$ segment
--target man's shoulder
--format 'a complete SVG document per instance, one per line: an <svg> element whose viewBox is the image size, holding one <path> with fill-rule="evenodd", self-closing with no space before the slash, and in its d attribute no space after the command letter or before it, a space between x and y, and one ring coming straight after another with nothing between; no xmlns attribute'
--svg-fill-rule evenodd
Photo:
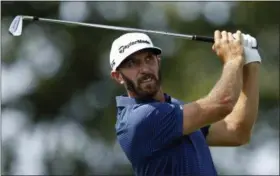
<svg viewBox="0 0 280 176"><path fill-rule="evenodd" d="M123 107L118 109L118 118L124 117L127 116L134 119L137 118L141 118L146 117L152 114L153 112L154 111L161 108L161 105L158 103L146 103L144 104L136 104Z"/></svg>
<svg viewBox="0 0 280 176"><path fill-rule="evenodd" d="M182 105L186 104L184 101L177 99L173 97L171 97L171 101L173 104Z"/></svg>
<svg viewBox="0 0 280 176"><path fill-rule="evenodd" d="M127 120L136 121L147 118L147 117L160 115L161 116L169 113L175 109L178 109L174 107L179 107L181 111L182 109L182 105L186 103L182 101L165 94L166 96L166 102L160 102L156 101L144 102L139 101L139 102L134 99L124 96L118 96L117 99L117 118L119 119L123 119Z"/></svg>
<svg viewBox="0 0 280 176"><path fill-rule="evenodd" d="M173 111L175 106L173 104L157 102L152 102L154 103L136 104L132 105L121 108L118 109L118 123L123 122L127 124L128 125L134 125L145 124L145 122L150 123L150 121L157 121L159 118L156 117L162 117L166 115L170 114L171 111Z"/></svg>

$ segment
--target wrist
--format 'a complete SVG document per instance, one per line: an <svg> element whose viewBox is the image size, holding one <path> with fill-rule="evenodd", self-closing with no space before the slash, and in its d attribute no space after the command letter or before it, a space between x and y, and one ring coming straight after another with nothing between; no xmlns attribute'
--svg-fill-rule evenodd
<svg viewBox="0 0 280 176"><path fill-rule="evenodd" d="M225 62L228 63L233 64L244 65L245 59L243 56L233 56L235 57L231 57Z"/></svg>
<svg viewBox="0 0 280 176"><path fill-rule="evenodd" d="M254 62L244 65L244 73L249 74L254 73L258 73L258 72L260 68L260 63L258 62Z"/></svg>
<svg viewBox="0 0 280 176"><path fill-rule="evenodd" d="M244 61L243 61L240 59L236 60L238 59L234 60L230 60L226 62L223 66L223 70L227 72L243 72Z"/></svg>
<svg viewBox="0 0 280 176"><path fill-rule="evenodd" d="M253 63L260 64L261 62L261 58L259 54L257 49L255 49L248 47L244 47L245 63L245 65Z"/></svg>
<svg viewBox="0 0 280 176"><path fill-rule="evenodd" d="M252 70L253 69L254 70L259 69L260 65L260 62L253 62L249 63L245 65L244 66L245 69L249 69Z"/></svg>

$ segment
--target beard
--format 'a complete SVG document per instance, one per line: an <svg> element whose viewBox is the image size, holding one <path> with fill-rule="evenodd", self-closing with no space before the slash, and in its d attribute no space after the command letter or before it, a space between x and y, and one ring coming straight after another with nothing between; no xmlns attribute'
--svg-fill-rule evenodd
<svg viewBox="0 0 280 176"><path fill-rule="evenodd" d="M142 99L150 99L154 97L158 92L160 90L161 78L161 73L159 69L158 74L158 78L159 76L158 80L155 75L149 73L145 74L144 74L139 78L136 81L136 83L131 80L127 77L121 73L120 73L122 76L124 80L125 84L125 88L135 94L137 98ZM143 83L146 76L148 76L151 78L152 82L147 84Z"/></svg>

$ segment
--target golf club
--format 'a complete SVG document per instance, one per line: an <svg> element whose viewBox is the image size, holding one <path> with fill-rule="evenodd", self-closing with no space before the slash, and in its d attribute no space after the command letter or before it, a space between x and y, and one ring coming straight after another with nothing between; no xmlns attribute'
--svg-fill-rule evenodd
<svg viewBox="0 0 280 176"><path fill-rule="evenodd" d="M94 24L78 22L69 21L53 19L41 18L34 16L27 16L19 15L14 18L9 28L9 32L14 36L19 36L22 34L23 22L24 20L33 21L41 21L54 23L72 25L82 26L100 28L114 30L130 32L141 32L146 33L159 34L177 37L185 38L185 39L198 41L214 43L214 38L212 37L194 35L190 35L175 33L160 31L141 29L125 27L114 26L98 24Z"/></svg>

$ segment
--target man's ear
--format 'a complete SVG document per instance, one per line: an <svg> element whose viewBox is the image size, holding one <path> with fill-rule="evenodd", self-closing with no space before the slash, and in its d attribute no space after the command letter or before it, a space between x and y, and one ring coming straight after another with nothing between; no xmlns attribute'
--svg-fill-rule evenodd
<svg viewBox="0 0 280 176"><path fill-rule="evenodd" d="M120 84L124 84L124 81L121 74L119 73L121 72L115 71L111 71L111 76L114 80Z"/></svg>
<svg viewBox="0 0 280 176"><path fill-rule="evenodd" d="M158 54L157 58L159 66L161 65L161 58Z"/></svg>

